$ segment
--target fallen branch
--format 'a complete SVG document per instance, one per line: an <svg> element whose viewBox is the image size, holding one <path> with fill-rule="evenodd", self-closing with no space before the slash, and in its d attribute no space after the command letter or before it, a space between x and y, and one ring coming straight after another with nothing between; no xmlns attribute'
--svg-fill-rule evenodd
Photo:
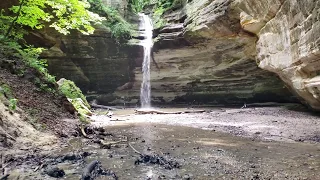
<svg viewBox="0 0 320 180"><path fill-rule="evenodd" d="M40 164L42 165L38 166L34 169L34 173L35 172L39 170L42 169L45 164Z"/></svg>
<svg viewBox="0 0 320 180"><path fill-rule="evenodd" d="M117 141L113 141L105 142L104 140L100 140L101 148L108 149L109 149L113 146L112 145L118 144L123 142L127 142L124 140Z"/></svg>
<svg viewBox="0 0 320 180"><path fill-rule="evenodd" d="M118 109L113 107L101 105L95 104L93 103L89 105L93 108L97 108L111 110L118 110Z"/></svg>
<svg viewBox="0 0 320 180"><path fill-rule="evenodd" d="M129 143L128 142L129 147L137 153L137 154L142 155L142 153L137 150Z"/></svg>
<svg viewBox="0 0 320 180"><path fill-rule="evenodd" d="M127 121L125 120L113 119L109 120L112 121Z"/></svg>
<svg viewBox="0 0 320 180"><path fill-rule="evenodd" d="M191 110L181 111L171 112L167 112L153 109L149 110L137 109L135 110L136 114L177 114L192 113L203 113L207 111L204 110Z"/></svg>
<svg viewBox="0 0 320 180"><path fill-rule="evenodd" d="M80 130L82 134L85 138L89 138L85 131L83 126L80 126Z"/></svg>

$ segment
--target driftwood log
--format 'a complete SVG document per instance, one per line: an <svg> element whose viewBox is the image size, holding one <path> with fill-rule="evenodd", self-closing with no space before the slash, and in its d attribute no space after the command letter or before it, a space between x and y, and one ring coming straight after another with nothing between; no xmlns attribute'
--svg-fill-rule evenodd
<svg viewBox="0 0 320 180"><path fill-rule="evenodd" d="M137 114L178 114L193 113L203 113L207 111L204 110L189 110L183 111L167 112L163 111L154 109L136 109L135 112Z"/></svg>
<svg viewBox="0 0 320 180"><path fill-rule="evenodd" d="M117 108L108 106L100 105L93 103L89 105L93 108L103 109L112 110L120 110Z"/></svg>

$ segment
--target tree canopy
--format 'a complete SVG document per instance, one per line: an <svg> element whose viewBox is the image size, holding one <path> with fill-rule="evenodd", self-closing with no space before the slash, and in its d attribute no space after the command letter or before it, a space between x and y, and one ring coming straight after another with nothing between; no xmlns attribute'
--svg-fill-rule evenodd
<svg viewBox="0 0 320 180"><path fill-rule="evenodd" d="M19 38L21 37L23 33L20 29L20 27L29 27L33 29L41 29L47 24L51 27L55 28L59 32L63 34L69 34L71 29L77 30L85 34L93 34L94 28L90 25L93 23L99 23L106 18L103 18L87 9L91 6L87 0L19 0L19 5L13 6L7 10L2 9L0 18L2 19L0 26L0 30L4 31L7 30L7 35L10 34Z"/></svg>

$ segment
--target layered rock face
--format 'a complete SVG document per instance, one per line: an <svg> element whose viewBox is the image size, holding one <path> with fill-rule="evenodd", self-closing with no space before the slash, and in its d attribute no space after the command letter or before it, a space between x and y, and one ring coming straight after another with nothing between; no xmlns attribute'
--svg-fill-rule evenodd
<svg viewBox="0 0 320 180"><path fill-rule="evenodd" d="M151 74L152 104L238 104L258 102L295 102L296 100L288 90L286 86L314 109L320 109L319 96L319 49L320 43L319 2L315 0L298 1L297 0L198 0L188 2L180 9L166 13L164 17L168 24L164 28L155 30L155 34L159 39L154 46L154 55L157 66L152 62ZM105 27L98 27L96 33L90 36L83 36L75 33L71 36L65 37L57 36L50 32L40 35L44 40L41 45L49 47L49 51L43 55L49 60L49 71L58 76L73 80L92 99L97 99L100 104L119 104L126 103L139 105L140 87L142 80L141 66L143 57L142 48L137 46L121 46L116 44ZM284 84L278 77L284 80Z"/></svg>
<svg viewBox="0 0 320 180"><path fill-rule="evenodd" d="M320 108L320 78L319 74L320 70L320 1L316 0L267 0L260 3L254 0L240 0L235 3L239 7L241 15L241 23L244 29L257 35L259 39L256 46L257 52L257 59L259 67L278 74L284 82L300 96L308 104L313 108L319 110Z"/></svg>
<svg viewBox="0 0 320 180"><path fill-rule="evenodd" d="M257 102L291 102L295 100L278 77L274 74L261 69L257 66L255 57L257 56L256 45L257 37L251 33L245 32L240 25L240 11L234 5L235 2L223 0L200 0L190 2L180 9L169 13L164 17L168 22L166 26L159 30L158 36L160 40L154 44L154 52L155 60L159 68L152 64L151 82L152 90L153 104L161 103L180 104L239 104ZM141 66L134 69L135 79L131 89L123 90L117 90L114 94L119 97L127 97L126 101L132 103L138 103L140 90L140 86L142 79Z"/></svg>
<svg viewBox="0 0 320 180"><path fill-rule="evenodd" d="M43 47L47 47L49 49L42 53L41 57L48 60L48 71L58 77L56 79L65 78L74 81L89 98L88 100L99 99L101 95L106 102L100 102L105 103L115 100L115 99L112 95L116 88L132 80L135 75L131 72L135 66L133 57L138 57L141 51L139 47L120 46L115 42L107 28L102 26L98 27L93 35L88 36L75 32L68 36L62 36L48 29L35 33L30 34L26 39L33 44Z"/></svg>

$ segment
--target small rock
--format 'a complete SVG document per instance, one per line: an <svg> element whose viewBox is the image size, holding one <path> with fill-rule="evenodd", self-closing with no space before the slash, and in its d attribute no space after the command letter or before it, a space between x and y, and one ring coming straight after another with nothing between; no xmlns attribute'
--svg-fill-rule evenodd
<svg viewBox="0 0 320 180"><path fill-rule="evenodd" d="M183 176L182 179L185 180L191 180L192 176L192 175L187 174Z"/></svg>
<svg viewBox="0 0 320 180"><path fill-rule="evenodd" d="M64 170L57 168L59 167L54 167L50 168L49 166L49 168L45 170L45 173L50 176L56 178L60 178L64 176L65 174Z"/></svg>
<svg viewBox="0 0 320 180"><path fill-rule="evenodd" d="M252 168L256 168L256 166L254 165L249 166Z"/></svg>

